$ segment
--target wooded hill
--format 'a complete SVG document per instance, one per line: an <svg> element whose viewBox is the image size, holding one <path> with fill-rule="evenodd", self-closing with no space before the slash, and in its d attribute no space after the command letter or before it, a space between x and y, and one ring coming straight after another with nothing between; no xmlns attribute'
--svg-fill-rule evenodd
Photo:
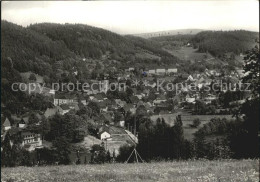
<svg viewBox="0 0 260 182"><path fill-rule="evenodd" d="M234 31L202 31L195 35L186 34L186 35L182 34L173 36L165 36L152 38L152 40L159 42L163 46L169 45L176 46L181 46L191 42L194 48L198 48L199 52L209 52L214 56L221 57L226 53L230 53L239 54L254 47L256 44L255 40L259 38L259 32L254 32L242 30L236 30Z"/></svg>
<svg viewBox="0 0 260 182"><path fill-rule="evenodd" d="M85 58L100 59L104 54L109 54L110 58L119 61L123 63L127 62L130 56L135 56L136 51L145 51L160 57L165 57L177 61L177 58L176 58L160 48L160 46L154 41L128 36L122 36L112 32L102 29L80 24L60 24L44 23L31 25L26 28L6 21L2 21L2 26L1 30L2 38L2 47L1 45L2 53L1 57L3 61L9 57L12 59L13 68L14 68L20 72L32 71L41 75L45 75L50 76L53 65L58 61L62 61L63 63L76 61ZM70 66L65 66L68 68L72 67L70 63Z"/></svg>

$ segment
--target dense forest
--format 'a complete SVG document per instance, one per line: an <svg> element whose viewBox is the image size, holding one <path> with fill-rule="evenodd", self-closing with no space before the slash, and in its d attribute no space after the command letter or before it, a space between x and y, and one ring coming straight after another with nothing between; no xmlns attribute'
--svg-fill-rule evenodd
<svg viewBox="0 0 260 182"><path fill-rule="evenodd" d="M56 70L52 70L55 65L61 62L63 66L61 68L68 71L74 66L78 60L82 60L82 58L101 59L102 56L109 55L110 58L124 63L130 60L135 60L135 53L139 50L149 52L153 55L163 57L162 62L165 60L175 60L177 63L177 58L164 51L156 42L140 38L129 36L122 36L112 32L98 28L80 24L58 24L44 23L31 25L25 28L6 21L2 21L2 26L1 30L2 36L2 53L1 57L3 61L8 58L12 59L13 68L20 72L32 71L43 76L45 75L49 77Z"/></svg>
<svg viewBox="0 0 260 182"><path fill-rule="evenodd" d="M239 54L251 48L256 44L255 40L259 38L259 34L256 32L247 31L243 30L237 30L233 31L202 31L197 34L193 35L188 34L186 35L181 34L172 36L155 37L151 39L158 42L163 46L171 45L176 47L180 46L187 45L187 43L191 43L194 48L198 48L199 52L208 52L217 57L222 57L226 53L230 53Z"/></svg>
<svg viewBox="0 0 260 182"><path fill-rule="evenodd" d="M209 51L212 55L217 56L221 56L225 53L227 53L232 52L236 54L243 53L257 43L254 41L259 38L259 34L257 32L253 32L241 30L237 30L235 31L207 31L199 33L192 39L192 41L196 47L198 47L201 52Z"/></svg>

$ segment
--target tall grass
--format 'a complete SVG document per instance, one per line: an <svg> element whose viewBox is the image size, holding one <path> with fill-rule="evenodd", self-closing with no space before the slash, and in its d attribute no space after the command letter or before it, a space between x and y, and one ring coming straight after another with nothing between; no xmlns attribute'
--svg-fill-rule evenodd
<svg viewBox="0 0 260 182"><path fill-rule="evenodd" d="M119 163L99 165L80 165L58 166L34 167L1 168L1 182L9 182L13 181L18 182L24 181L33 182L39 181L40 182L62 181L71 182L107 182L111 181L118 182L137 182L135 181L146 182L158 181L167 182L200 182L235 182L239 181L244 182L259 182L259 160L223 160L219 161L197 160L192 161L164 162L142 163L123 164Z"/></svg>

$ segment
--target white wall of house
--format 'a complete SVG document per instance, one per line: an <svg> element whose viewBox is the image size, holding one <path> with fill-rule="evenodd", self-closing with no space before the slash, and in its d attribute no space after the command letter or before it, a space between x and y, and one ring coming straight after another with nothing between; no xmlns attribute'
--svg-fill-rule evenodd
<svg viewBox="0 0 260 182"><path fill-rule="evenodd" d="M195 97L193 98L188 98L190 97L186 98L186 102L191 103L195 102Z"/></svg>
<svg viewBox="0 0 260 182"><path fill-rule="evenodd" d="M42 146L42 142L41 135L39 134L28 134L24 136L23 137L22 146L29 145L31 145L27 148L26 149L26 150L31 151L35 150L36 147L40 147Z"/></svg>
<svg viewBox="0 0 260 182"><path fill-rule="evenodd" d="M120 121L119 124L122 128L123 127L125 126L125 121Z"/></svg>
<svg viewBox="0 0 260 182"><path fill-rule="evenodd" d="M105 131L101 133L100 138L102 140L106 139L111 137L111 135L107 132Z"/></svg>
<svg viewBox="0 0 260 182"><path fill-rule="evenodd" d="M55 106L59 106L63 104L73 103L74 101L74 99L54 99L54 104Z"/></svg>
<svg viewBox="0 0 260 182"><path fill-rule="evenodd" d="M6 132L8 130L11 129L11 126L7 126L4 128Z"/></svg>
<svg viewBox="0 0 260 182"><path fill-rule="evenodd" d="M19 128L24 128L25 126L25 124L19 124Z"/></svg>

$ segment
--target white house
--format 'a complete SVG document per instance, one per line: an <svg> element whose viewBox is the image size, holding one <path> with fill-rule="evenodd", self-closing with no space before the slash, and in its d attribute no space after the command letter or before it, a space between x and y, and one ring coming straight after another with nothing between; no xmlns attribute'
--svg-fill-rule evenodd
<svg viewBox="0 0 260 182"><path fill-rule="evenodd" d="M71 103L75 101L75 99L64 99L66 98L62 99L59 99L55 98L54 100L54 104L55 106L59 106L63 104L66 104Z"/></svg>
<svg viewBox="0 0 260 182"><path fill-rule="evenodd" d="M167 71L167 73L172 74L170 73L176 74L177 72L177 68L169 68Z"/></svg>
<svg viewBox="0 0 260 182"><path fill-rule="evenodd" d="M26 124L24 120L23 121L23 117L18 124L18 127L21 128L25 128Z"/></svg>
<svg viewBox="0 0 260 182"><path fill-rule="evenodd" d="M166 70L164 69L156 69L156 73L161 75L166 73Z"/></svg>
<svg viewBox="0 0 260 182"><path fill-rule="evenodd" d="M106 131L104 131L100 133L100 138L101 140L105 140L111 138L111 134Z"/></svg>
<svg viewBox="0 0 260 182"><path fill-rule="evenodd" d="M119 125L122 127L126 126L125 125L125 121L124 120L120 120L122 121L119 121Z"/></svg>
<svg viewBox="0 0 260 182"><path fill-rule="evenodd" d="M22 131L21 135L23 140L22 143L22 145L26 150L31 151L36 149L34 148L41 148L42 146L42 142L41 135L37 133L33 133L29 131Z"/></svg>
<svg viewBox="0 0 260 182"><path fill-rule="evenodd" d="M6 118L3 124L4 130L6 131L10 129L11 129L11 124L8 118Z"/></svg>
<svg viewBox="0 0 260 182"><path fill-rule="evenodd" d="M188 94L187 93L185 100L186 102L191 103L195 103L196 98L194 97L192 97Z"/></svg>

